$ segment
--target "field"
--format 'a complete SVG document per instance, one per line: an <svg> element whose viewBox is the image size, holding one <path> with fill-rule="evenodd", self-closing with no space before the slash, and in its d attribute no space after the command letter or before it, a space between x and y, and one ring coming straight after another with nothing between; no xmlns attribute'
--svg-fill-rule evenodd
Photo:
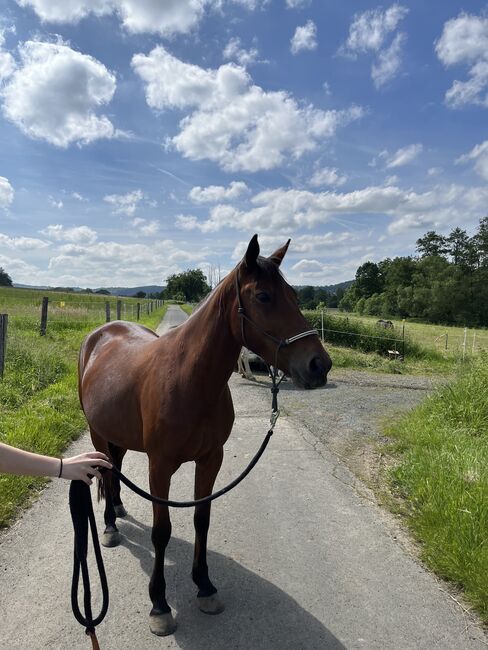
<svg viewBox="0 0 488 650"><path fill-rule="evenodd" d="M395 334L400 336L404 325L406 336L426 348L438 351L447 357L457 358L462 357L464 340L464 328L460 327L437 324L425 323L407 320L404 322L400 319L392 319ZM466 340L465 355L477 355L482 350L488 351L488 329L466 329ZM343 318L362 322L368 325L374 325L379 319L375 316L361 315L354 313L341 312L337 309L327 309L326 313Z"/></svg>
<svg viewBox="0 0 488 650"><path fill-rule="evenodd" d="M78 402L77 387L77 354L84 336L95 327L105 322L105 302L109 300L111 307L111 318L116 319L116 299L107 297L53 292L37 292L18 289L0 289L0 313L8 313L9 317L5 372L0 382L0 440L29 450L52 455L60 455L69 443L85 430L86 424ZM8 524L19 510L46 481L41 479L0 475L0 527ZM124 298L121 307L121 318L135 321L137 314L137 301L141 306L140 323L155 328L165 313L166 305L151 312L148 300ZM41 301L44 294L50 298L46 336L39 335Z"/></svg>

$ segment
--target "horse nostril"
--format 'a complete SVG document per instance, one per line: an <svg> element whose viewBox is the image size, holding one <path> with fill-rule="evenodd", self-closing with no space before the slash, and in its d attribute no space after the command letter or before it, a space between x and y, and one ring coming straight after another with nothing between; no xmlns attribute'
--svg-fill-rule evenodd
<svg viewBox="0 0 488 650"><path fill-rule="evenodd" d="M320 357L316 356L310 361L309 368L312 375L322 375L326 374L326 369L323 361Z"/></svg>

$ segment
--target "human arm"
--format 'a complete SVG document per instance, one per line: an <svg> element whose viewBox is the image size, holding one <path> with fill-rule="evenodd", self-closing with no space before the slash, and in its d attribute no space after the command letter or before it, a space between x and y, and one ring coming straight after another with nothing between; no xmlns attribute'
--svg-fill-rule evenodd
<svg viewBox="0 0 488 650"><path fill-rule="evenodd" d="M35 476L60 477L69 480L82 480L89 485L92 481L88 474L101 478L100 472L95 467L102 467L111 468L112 466L105 454L95 451L85 453L61 460L60 459L33 453L0 443L0 473Z"/></svg>

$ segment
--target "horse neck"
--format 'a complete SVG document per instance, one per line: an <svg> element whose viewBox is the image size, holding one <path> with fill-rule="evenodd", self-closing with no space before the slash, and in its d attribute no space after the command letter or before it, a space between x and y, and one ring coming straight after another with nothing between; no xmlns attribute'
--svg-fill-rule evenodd
<svg viewBox="0 0 488 650"><path fill-rule="evenodd" d="M237 301L234 287L233 272L211 294L207 299L181 327L179 334L180 342L184 340L188 342L184 347L192 350L187 361L190 365L193 379L200 377L205 385L205 392L213 387L218 394L228 381L235 367L241 348L241 342L233 333L232 320L237 316Z"/></svg>

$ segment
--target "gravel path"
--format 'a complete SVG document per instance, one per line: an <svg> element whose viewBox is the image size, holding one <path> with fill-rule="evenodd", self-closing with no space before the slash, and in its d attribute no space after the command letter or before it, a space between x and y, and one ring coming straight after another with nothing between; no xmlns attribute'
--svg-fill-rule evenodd
<svg viewBox="0 0 488 650"><path fill-rule="evenodd" d="M178 628L173 637L157 638L149 633L147 584L153 555L150 539L151 506L124 490L123 498L130 515L119 523L125 539L120 547L103 550L111 592L110 612L97 631L102 650L169 648L228 650L316 650L486 650L486 636L440 588L440 584L401 548L383 511L359 493L358 481L330 450L339 442L373 432L377 409L383 414L421 399L428 387L422 380L335 372L327 388L307 393L285 385L280 396L284 411L265 456L241 486L213 504L210 538L209 567L227 608L220 616L208 617L197 610L194 603L195 590L190 578L193 532L191 511L172 510L173 534L167 553L168 600L176 612ZM12 649L88 649L90 643L70 613L69 597L72 543L67 501L68 483L56 480L17 524L0 537L0 647ZM264 378L254 384L234 375L230 383L237 415L216 490L236 476L256 450L265 433L270 401ZM130 452L124 465L127 474L144 487L147 483L147 463L145 455ZM193 465L187 464L176 474L171 493L174 498L189 498L192 493ZM73 452L91 447L86 435L73 446ZM96 504L98 522L102 521L101 505Z"/></svg>

